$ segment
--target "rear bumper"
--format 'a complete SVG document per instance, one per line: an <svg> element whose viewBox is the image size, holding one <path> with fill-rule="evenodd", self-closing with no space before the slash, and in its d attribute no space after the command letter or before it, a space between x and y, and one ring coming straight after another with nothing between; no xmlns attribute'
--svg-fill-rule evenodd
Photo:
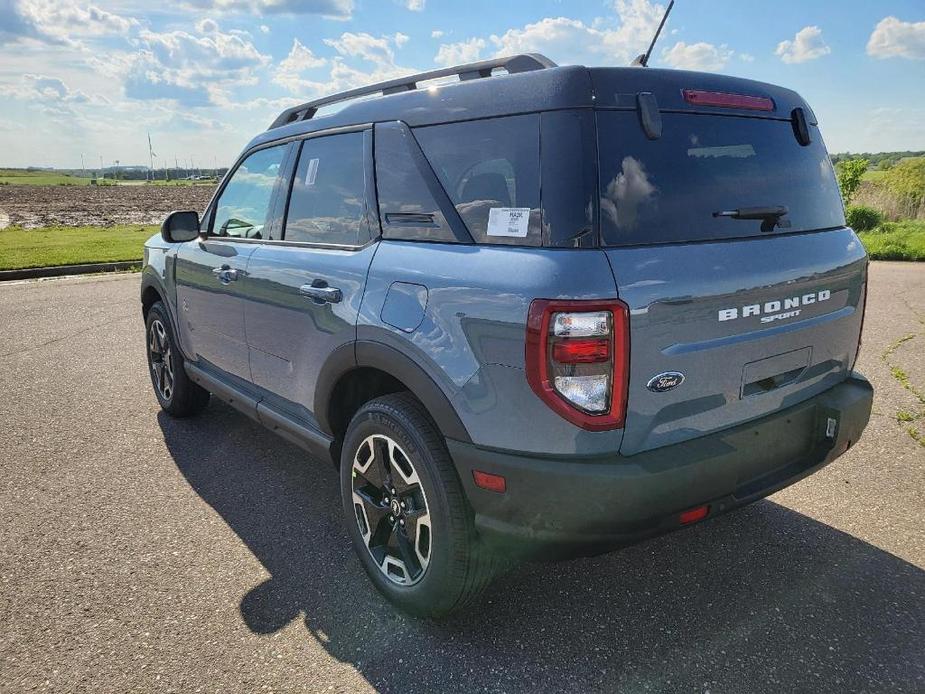
<svg viewBox="0 0 925 694"><path fill-rule="evenodd" d="M605 457L555 459L498 452L448 439L448 446L475 515L476 528L489 545L508 553L537 558L597 553L681 527L679 513L707 503L710 518L763 497L798 481L835 459L857 441L869 420L873 391L869 381L854 373L847 380L810 399L757 420L682 443L626 457L617 454ZM476 487L471 473L475 469L506 477L506 493L492 492ZM830 420L835 420L835 432L831 434Z"/></svg>

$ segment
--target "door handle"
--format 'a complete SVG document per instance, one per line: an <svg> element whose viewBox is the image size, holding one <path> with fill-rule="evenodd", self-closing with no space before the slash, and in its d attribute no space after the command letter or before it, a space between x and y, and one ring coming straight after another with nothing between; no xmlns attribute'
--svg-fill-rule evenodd
<svg viewBox="0 0 925 694"><path fill-rule="evenodd" d="M212 271L223 284L227 284L238 279L238 270L226 265L217 268L213 268Z"/></svg>
<svg viewBox="0 0 925 694"><path fill-rule="evenodd" d="M317 279L310 284L300 286L300 294L304 296L309 297L316 303L320 304L327 303L339 303L342 299L342 294L341 290L335 287L330 287L325 280Z"/></svg>

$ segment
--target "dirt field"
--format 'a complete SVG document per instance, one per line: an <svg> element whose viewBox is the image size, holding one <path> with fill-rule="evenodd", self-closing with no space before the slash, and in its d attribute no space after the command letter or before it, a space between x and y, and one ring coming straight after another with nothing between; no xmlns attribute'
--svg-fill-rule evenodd
<svg viewBox="0 0 925 694"><path fill-rule="evenodd" d="M29 228L56 225L75 226L125 224L159 224L168 212L178 209L203 210L215 189L212 185L174 186L133 185L115 186L11 186L0 186L0 229L11 224Z"/></svg>

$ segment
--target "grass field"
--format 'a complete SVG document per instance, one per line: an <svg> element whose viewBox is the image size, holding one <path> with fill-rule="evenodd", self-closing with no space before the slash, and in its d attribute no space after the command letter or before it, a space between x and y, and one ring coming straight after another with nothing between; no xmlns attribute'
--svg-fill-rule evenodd
<svg viewBox="0 0 925 694"><path fill-rule="evenodd" d="M865 172L862 178L866 181L877 182L883 179L887 173L887 171L883 170L872 169Z"/></svg>
<svg viewBox="0 0 925 694"><path fill-rule="evenodd" d="M64 227L56 226L31 229L12 227L0 230L0 270L100 262L136 260L143 258L143 242L158 230L157 225L117 225L109 227ZM894 260L925 261L925 222L921 221L886 222L875 231L858 234L873 260Z"/></svg>
<svg viewBox="0 0 925 694"><path fill-rule="evenodd" d="M0 169L0 184L21 185L89 185L90 179L50 172L18 170Z"/></svg>
<svg viewBox="0 0 925 694"><path fill-rule="evenodd" d="M859 233L860 237L871 258L875 260L892 260L925 261L925 221L906 220L899 222L887 222L873 231Z"/></svg>
<svg viewBox="0 0 925 694"><path fill-rule="evenodd" d="M89 185L91 179L87 177L81 177L60 173L11 169L0 169L0 185L23 185L46 186L69 185ZM167 181L159 179L152 182L156 185L183 186L193 186L198 185L215 186L218 179L193 181L187 180L171 180ZM103 179L103 185L145 185L150 183L145 180L115 180L111 178Z"/></svg>
<svg viewBox="0 0 925 694"><path fill-rule="evenodd" d="M0 270L4 270L101 262L137 260L142 259L144 242L159 228L152 225L118 225L111 227L48 227L26 230L16 227L0 230Z"/></svg>

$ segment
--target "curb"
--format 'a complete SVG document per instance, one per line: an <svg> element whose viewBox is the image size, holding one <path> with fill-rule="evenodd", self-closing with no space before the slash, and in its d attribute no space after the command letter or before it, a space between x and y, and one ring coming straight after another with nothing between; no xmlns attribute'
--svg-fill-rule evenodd
<svg viewBox="0 0 925 694"><path fill-rule="evenodd" d="M115 262L69 265L11 270L0 270L0 281L18 280L64 276L108 272L115 272L138 269L142 268L142 260Z"/></svg>

